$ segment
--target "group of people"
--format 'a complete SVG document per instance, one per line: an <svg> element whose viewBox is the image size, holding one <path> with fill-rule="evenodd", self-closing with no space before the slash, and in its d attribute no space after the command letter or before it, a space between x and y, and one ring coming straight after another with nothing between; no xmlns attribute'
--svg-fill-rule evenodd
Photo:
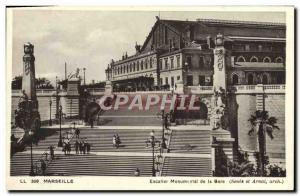
<svg viewBox="0 0 300 196"><path fill-rule="evenodd" d="M84 141L79 141L79 143L77 139L75 143L75 148L76 154L89 154L91 149L91 145L88 142Z"/></svg>
<svg viewBox="0 0 300 196"><path fill-rule="evenodd" d="M120 144L121 144L121 140L118 134L114 134L116 135L113 135L113 140L112 138L113 146L114 147L119 148Z"/></svg>
<svg viewBox="0 0 300 196"><path fill-rule="evenodd" d="M63 149L62 149L65 155L68 155L66 154L70 155L71 151L71 145L69 141L65 142L63 144Z"/></svg>

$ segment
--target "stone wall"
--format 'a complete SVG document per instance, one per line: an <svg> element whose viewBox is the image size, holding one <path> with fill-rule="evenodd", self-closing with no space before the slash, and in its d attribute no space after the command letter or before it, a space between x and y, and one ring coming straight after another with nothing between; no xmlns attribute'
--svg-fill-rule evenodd
<svg viewBox="0 0 300 196"><path fill-rule="evenodd" d="M248 120L252 114L256 111L256 107L257 103L256 94L237 94L235 96L236 100L232 99L229 109L229 113L231 113L234 115L229 115L231 119L231 126L232 136L236 135L237 140L237 144L242 150L252 152L257 150L257 140L256 135L249 136L248 133L251 128L251 124ZM268 136L266 141L267 143L267 153L269 156L271 163L284 164L285 160L285 94L265 94L265 109L269 112L269 116L277 117L278 121L277 125L279 126L280 130L274 130L274 138L272 141ZM237 110L237 115L235 118L234 110ZM236 101L236 107L234 107L234 101Z"/></svg>

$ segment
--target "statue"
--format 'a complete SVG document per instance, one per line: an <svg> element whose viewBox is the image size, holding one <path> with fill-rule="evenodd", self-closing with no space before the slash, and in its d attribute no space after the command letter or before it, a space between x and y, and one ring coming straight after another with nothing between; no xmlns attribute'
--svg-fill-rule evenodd
<svg viewBox="0 0 300 196"><path fill-rule="evenodd" d="M68 77L68 79L77 78L75 79L79 78L79 74L80 70L78 67L75 72L76 73L73 73L71 72Z"/></svg>
<svg viewBox="0 0 300 196"><path fill-rule="evenodd" d="M214 90L214 94L211 100L213 108L212 115L211 120L212 118L212 124L213 130L214 130L221 129L219 128L225 129L227 125L226 126L225 113L226 105L224 104L225 100L226 93L225 90L220 87L218 90Z"/></svg>

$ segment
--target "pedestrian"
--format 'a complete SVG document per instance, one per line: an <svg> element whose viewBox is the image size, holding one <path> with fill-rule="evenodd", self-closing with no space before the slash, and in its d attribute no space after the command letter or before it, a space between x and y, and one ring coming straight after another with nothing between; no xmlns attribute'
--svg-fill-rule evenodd
<svg viewBox="0 0 300 196"><path fill-rule="evenodd" d="M88 143L86 143L87 149L87 154L89 154L91 149L91 145Z"/></svg>
<svg viewBox="0 0 300 196"><path fill-rule="evenodd" d="M90 119L90 124L92 129L94 127L93 123L94 125L94 121L92 117Z"/></svg>
<svg viewBox="0 0 300 196"><path fill-rule="evenodd" d="M85 140L83 143L83 154L86 154L87 146Z"/></svg>
<svg viewBox="0 0 300 196"><path fill-rule="evenodd" d="M51 160L54 160L54 147L52 145L49 147Z"/></svg>
<svg viewBox="0 0 300 196"><path fill-rule="evenodd" d="M116 147L119 148L120 143L121 145L121 140L118 134L116 134Z"/></svg>
<svg viewBox="0 0 300 196"><path fill-rule="evenodd" d="M77 155L79 152L79 144L77 140L76 140L75 145L75 149Z"/></svg>
<svg viewBox="0 0 300 196"><path fill-rule="evenodd" d="M81 140L79 143L79 149L81 155L83 151L83 144Z"/></svg>
<svg viewBox="0 0 300 196"><path fill-rule="evenodd" d="M71 145L69 141L67 145L68 147L68 153L70 156L71 150Z"/></svg>
<svg viewBox="0 0 300 196"><path fill-rule="evenodd" d="M116 147L116 135L113 135L112 141L113 145L113 147Z"/></svg>
<svg viewBox="0 0 300 196"><path fill-rule="evenodd" d="M62 149L65 155L66 155L67 151L67 145L64 141Z"/></svg>
<svg viewBox="0 0 300 196"><path fill-rule="evenodd" d="M140 176L140 172L139 168L135 168L137 169L134 171L134 176L137 176L135 177Z"/></svg>
<svg viewBox="0 0 300 196"><path fill-rule="evenodd" d="M76 138L79 139L80 131L77 127L75 130L75 132Z"/></svg>
<svg viewBox="0 0 300 196"><path fill-rule="evenodd" d="M45 161L41 159L40 162L41 160L41 165L42 175L45 176L46 166L46 165Z"/></svg>

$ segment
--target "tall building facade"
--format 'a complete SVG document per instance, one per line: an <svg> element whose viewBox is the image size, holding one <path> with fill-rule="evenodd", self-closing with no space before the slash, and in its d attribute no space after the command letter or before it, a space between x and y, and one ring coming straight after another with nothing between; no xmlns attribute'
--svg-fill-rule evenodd
<svg viewBox="0 0 300 196"><path fill-rule="evenodd" d="M233 85L278 84L285 84L285 40L286 28L284 24L255 22L249 22L217 20L206 20L200 19L195 21L162 20L157 17L157 21L152 28L143 45L136 44L136 54L129 56L126 54L122 56L122 60L112 60L106 70L107 80L111 81L115 91L155 90L162 89L175 89L178 83L182 83L185 86L212 86L214 73L213 66L215 60L213 50L216 44L215 41L218 34L224 36L224 48L226 51L225 59L226 73L226 82L228 86Z"/></svg>

